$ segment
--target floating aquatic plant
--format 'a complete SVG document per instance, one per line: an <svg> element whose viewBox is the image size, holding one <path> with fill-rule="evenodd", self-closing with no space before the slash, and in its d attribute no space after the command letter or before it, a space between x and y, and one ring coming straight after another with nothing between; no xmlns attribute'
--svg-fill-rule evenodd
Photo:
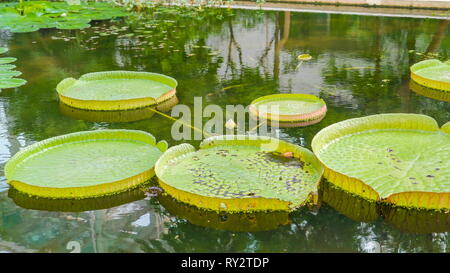
<svg viewBox="0 0 450 273"><path fill-rule="evenodd" d="M310 125L320 122L325 117L327 109L326 104L323 100L313 95L305 94L275 94L261 97L252 101L249 108L252 115L252 117L268 121L270 123L278 123L278 127L298 127Z"/></svg>
<svg viewBox="0 0 450 273"><path fill-rule="evenodd" d="M85 74L78 79L70 78L65 79L58 84L56 89L62 102L72 107L77 108L91 110L107 110L109 111L135 109L144 107L155 106L163 103L169 100L175 96L177 83L175 79L161 74L145 72L123 71L107 71L105 72L97 72Z"/></svg>
<svg viewBox="0 0 450 273"><path fill-rule="evenodd" d="M30 145L13 156L7 163L5 167L5 175L8 182L18 191L31 195L48 198L60 198L73 199L94 197L115 194L136 187L149 180L154 174L153 166L162 153L167 149L167 142L163 141L156 143L155 138L150 134L145 132L132 130L101 130L74 133L55 137Z"/></svg>
<svg viewBox="0 0 450 273"><path fill-rule="evenodd" d="M319 193L321 200L338 211L340 213L356 221L370 222L382 217L390 224L398 229L408 232L419 233L450 232L450 217L449 210L435 211L437 210L415 209L410 209L398 206L393 206L389 204L368 200L344 190L333 183L331 183L324 179L321 184Z"/></svg>
<svg viewBox="0 0 450 273"><path fill-rule="evenodd" d="M381 201L400 206L431 209L450 209L450 122L440 128L435 120L427 116L416 114L380 114L359 118L351 119L334 124L323 129L313 138L312 145L313 150L321 162L326 166L324 176L331 182L347 191L361 196L370 200Z"/></svg>
<svg viewBox="0 0 450 273"><path fill-rule="evenodd" d="M227 213L201 209L195 206L183 203L178 201L169 195L165 194L158 194L158 201L170 214L186 220L191 224L215 229L239 232L254 232L274 230L280 227L291 223L288 211L274 211L268 212L264 211L260 212L238 213Z"/></svg>
<svg viewBox="0 0 450 273"><path fill-rule="evenodd" d="M22 74L20 71L13 70L16 66L11 64L11 63L16 61L17 59L13 57L0 57L0 89L13 88L21 86L25 84L26 84L26 80L25 80L18 78L13 78ZM0 54L6 53L8 50L8 48L2 47L0 47Z"/></svg>
<svg viewBox="0 0 450 273"><path fill-rule="evenodd" d="M417 63L411 66L411 79L417 82L417 83L426 87L445 91L450 93L450 60L446 62L442 62L436 59L429 59Z"/></svg>
<svg viewBox="0 0 450 273"><path fill-rule="evenodd" d="M31 1L20 3L4 3L0 4L0 29L7 29L13 32L29 32L36 31L42 28L75 29L80 29L88 27L91 20L104 20L128 15L125 9L110 3L100 2L90 2L79 5L70 5L64 2Z"/></svg>
<svg viewBox="0 0 450 273"><path fill-rule="evenodd" d="M312 56L309 54L302 54L300 55L296 58L300 61L296 68L297 71L301 66L304 63L302 62L308 61L312 59Z"/></svg>
<svg viewBox="0 0 450 273"><path fill-rule="evenodd" d="M201 143L198 152L191 144L183 144L170 148L158 161L155 167L155 171L162 187L167 193L180 201L202 208L217 211L238 212L272 210L279 210L290 211L310 201L317 189L317 185L322 176L323 168L313 154L308 150L299 146L268 137L241 135L228 135L208 138ZM283 152L293 152L293 158L280 157Z"/></svg>
<svg viewBox="0 0 450 273"><path fill-rule="evenodd" d="M300 55L296 58L300 61L307 61L312 59L312 56L308 54L302 54Z"/></svg>

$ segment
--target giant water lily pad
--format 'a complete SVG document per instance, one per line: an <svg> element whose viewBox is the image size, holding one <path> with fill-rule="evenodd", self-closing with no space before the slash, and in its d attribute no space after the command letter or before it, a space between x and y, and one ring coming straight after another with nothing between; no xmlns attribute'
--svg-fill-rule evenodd
<svg viewBox="0 0 450 273"><path fill-rule="evenodd" d="M430 59L419 62L411 66L411 78L415 81L421 85L431 88L445 91L450 92L450 61L444 62L434 59Z"/></svg>
<svg viewBox="0 0 450 273"><path fill-rule="evenodd" d="M312 142L312 148L319 159L326 167L324 176L331 182L348 191L372 200L380 200L402 206L436 209L450 209L450 122L440 129L435 120L427 116L416 114L381 114L359 118L351 119L334 124L323 129L315 136Z"/></svg>
<svg viewBox="0 0 450 273"><path fill-rule="evenodd" d="M320 122L325 116L327 109L325 102L321 99L313 95L305 94L276 94L272 95L264 96L254 100L249 107L251 112L254 117L264 120L266 120L273 125L278 123L279 127L297 127L310 125Z"/></svg>
<svg viewBox="0 0 450 273"><path fill-rule="evenodd" d="M146 72L120 71L109 71L105 72L97 72L85 74L78 79L70 78L65 79L59 83L56 89L62 102L76 108L92 110L124 110L152 106L166 101L175 96L177 83L175 79L161 74Z"/></svg>
<svg viewBox="0 0 450 273"><path fill-rule="evenodd" d="M3 57L1 58L0 59L0 89L13 88L21 86L27 83L27 81L22 79L17 78L13 78L22 74L20 71L13 70L16 66L12 64L9 64L17 60L16 58L12 57ZM2 54L8 52L8 48L2 47L0 47L0 54Z"/></svg>
<svg viewBox="0 0 450 273"><path fill-rule="evenodd" d="M284 225L290 224L291 222L288 211L273 211L269 212L265 211L261 211L244 213L227 213L201 209L195 206L180 202L166 194L159 194L157 198L160 204L172 215L185 220L194 225L216 229L237 232L254 232L274 230Z"/></svg>
<svg viewBox="0 0 450 273"><path fill-rule="evenodd" d="M323 168L312 152L302 147L272 138L259 136L230 135L212 137L205 140L200 144L200 150L196 151L192 145L183 144L170 148L157 162L155 169L162 188L170 195L180 201L202 208L218 211L239 212L246 211L277 210L290 211L306 203L317 189L317 185L322 176ZM291 157L285 157L287 152Z"/></svg>
<svg viewBox="0 0 450 273"><path fill-rule="evenodd" d="M411 80L409 86L411 90L420 95L437 100L443 101L450 102L450 92L442 90L430 88L424 86L417 83L413 80Z"/></svg>
<svg viewBox="0 0 450 273"><path fill-rule="evenodd" d="M7 163L5 167L5 175L9 183L17 190L35 196L51 198L84 198L114 194L139 185L150 179L154 174L153 166L167 146L165 141L157 143L152 135L141 131L127 130L101 130L80 132L51 138L31 145L14 155Z"/></svg>

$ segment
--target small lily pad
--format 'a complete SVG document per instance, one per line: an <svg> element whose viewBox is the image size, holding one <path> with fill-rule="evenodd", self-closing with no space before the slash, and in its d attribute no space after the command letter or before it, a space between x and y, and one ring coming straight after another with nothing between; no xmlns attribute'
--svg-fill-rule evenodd
<svg viewBox="0 0 450 273"><path fill-rule="evenodd" d="M56 89L62 102L76 108L92 110L106 110L110 111L135 109L159 104L175 96L177 83L175 79L161 74L146 72L122 71L107 71L105 72L97 72L85 74L78 79L70 78L65 79L59 83Z"/></svg>
<svg viewBox="0 0 450 273"><path fill-rule="evenodd" d="M272 124L273 124L275 120L279 127L297 127L310 125L320 122L325 117L327 109L325 102L321 99L313 95L305 94L275 94L273 95L264 96L254 100L250 105L249 109L253 117L267 121Z"/></svg>

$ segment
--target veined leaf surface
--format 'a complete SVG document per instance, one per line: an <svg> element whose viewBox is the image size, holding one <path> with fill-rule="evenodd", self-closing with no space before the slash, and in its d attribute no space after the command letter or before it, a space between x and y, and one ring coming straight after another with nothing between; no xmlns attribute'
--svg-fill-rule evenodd
<svg viewBox="0 0 450 273"><path fill-rule="evenodd" d="M373 192L379 198L409 206L440 208L450 208L450 134L444 130L444 127L440 130L435 121L429 117L416 114L381 114L360 118L352 119L334 124L320 131L314 138L312 144L313 149L319 159L327 168L325 175L330 181L337 184L345 189L370 198L374 198ZM414 193L413 197L404 195Z"/></svg>
<svg viewBox="0 0 450 273"><path fill-rule="evenodd" d="M304 204L309 198L311 193L317 191L317 185L321 178L323 169L313 154L307 149L279 140L264 137L248 136L230 136L211 137L203 141L198 152L190 144L182 144L171 148L161 157L156 166L156 173L166 191L179 200L203 208L215 210L239 211L256 210L290 210ZM263 144L274 140L279 146L275 149L265 149ZM293 152L293 157L288 158L282 156L286 152Z"/></svg>

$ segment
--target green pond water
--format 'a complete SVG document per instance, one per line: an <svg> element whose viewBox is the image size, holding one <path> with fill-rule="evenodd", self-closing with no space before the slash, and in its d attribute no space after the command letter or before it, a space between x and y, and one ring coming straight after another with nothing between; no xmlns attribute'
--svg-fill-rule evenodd
<svg viewBox="0 0 450 273"><path fill-rule="evenodd" d="M396 221L373 216L374 208L360 200L348 204L332 200L315 209L303 209L288 216L283 214L249 217L230 225L240 232L214 228L215 224L226 229L226 224L236 220L236 216L211 215L176 205L169 200L131 193L106 199L41 204L39 201L16 197L5 181L3 167L7 160L21 148L46 138L78 131L111 128L138 129L152 133L158 140L165 139L172 145L188 142L198 147L199 141L174 141L171 137L171 120L158 115L145 120L125 123L88 122L61 114L55 88L58 82L67 77L78 77L85 73L108 70L135 70L162 73L178 79L178 100L192 108L195 96L203 98L203 103L223 106L231 104L248 104L257 97L277 93L307 93L322 97L327 103L328 113L321 123L309 127L281 129L280 138L309 148L313 136L322 128L345 119L373 114L392 112L421 113L434 117L440 125L450 119L450 104L416 94L409 89L409 66L424 58L419 53L429 52L444 60L450 56L449 21L422 19L284 12L214 9L206 9L201 12L163 12L120 19L93 22L91 28L83 30L66 30L46 29L30 33L11 33L0 29L0 45L11 49L4 55L18 58L15 64L29 83L16 89L8 89L0 91L0 252L36 251L45 252L69 252L68 242L79 242L82 252L366 252L379 242L382 252L450 252L449 215L433 215L427 220L404 218ZM297 55L309 53L313 58L296 71ZM259 222L271 231L256 231ZM61 212L72 206L83 212ZM427 230L435 224L441 228Z"/></svg>

